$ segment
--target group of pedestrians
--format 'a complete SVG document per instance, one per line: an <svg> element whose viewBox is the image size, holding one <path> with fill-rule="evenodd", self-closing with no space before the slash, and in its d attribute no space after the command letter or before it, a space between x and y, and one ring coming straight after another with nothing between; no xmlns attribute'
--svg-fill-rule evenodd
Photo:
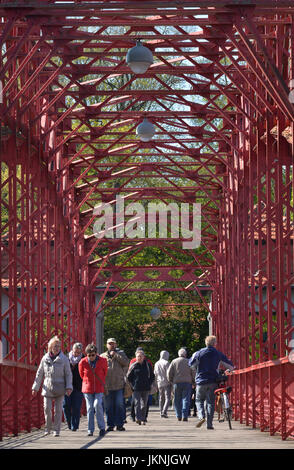
<svg viewBox="0 0 294 470"><path fill-rule="evenodd" d="M107 431L125 431L126 413L124 390L127 382L132 388L131 416L139 425L146 424L150 397L155 384L158 391L160 414L162 418L167 418L172 395L177 420L188 421L192 391L196 384L197 428L202 425L207 417L207 429L213 429L212 422L214 411L214 393L218 371L221 365L228 369L233 369L233 364L225 355L216 349L216 339L213 335L206 338L206 347L194 353L189 361L186 349L182 347L178 352L178 357L169 363L169 351L161 351L159 360L154 365L146 356L142 348L138 348L133 359L129 360L124 351L118 348L115 338L108 338L107 343L107 350L99 355L95 344L88 344L83 353L83 346L80 342L74 344L68 356L61 351L61 340L56 336L48 342L48 351L41 360L32 388L32 396L36 395L42 384L42 395L44 399L45 435L49 435L53 429L53 436L59 436L63 412L69 428L75 432L79 427L82 402L84 396L86 404L88 427L88 435L93 436L96 420L100 436L104 436ZM54 424L52 420L52 407L54 403Z"/></svg>
<svg viewBox="0 0 294 470"><path fill-rule="evenodd" d="M32 396L36 395L42 384L42 395L44 399L45 435L49 435L53 429L53 436L59 437L63 410L69 429L76 431L79 427L80 416L83 397L86 403L88 426L88 435L92 437L95 427L95 416L100 436L105 434L106 430L104 414L106 414L107 424L107 431L112 431L116 425L118 431L124 430L125 408L123 392L126 373L129 361L124 352L118 349L114 338L110 338L107 342L107 351L99 355L95 344L87 345L83 354L83 344L75 343L67 357L61 350L61 340L56 336L48 342L48 351L43 357L38 368L32 388ZM52 409L54 401L54 423L52 423Z"/></svg>
<svg viewBox="0 0 294 470"><path fill-rule="evenodd" d="M95 429L95 417L99 431L99 435L104 436L106 432L115 431L125 431L126 410L124 392L127 376L132 388L136 420L138 424L146 423L147 400L151 385L154 380L153 369L150 362L146 365L145 355L142 348L130 362L123 350L118 348L115 338L108 338L107 343L107 351L99 355L95 344L87 345L83 354L83 344L75 343L67 357L61 350L61 340L56 336L48 342L48 351L43 357L38 368L32 388L32 396L36 395L42 384L42 395L44 399L45 435L49 435L53 429L53 436L59 437L63 410L69 429L76 431L79 427L80 416L83 397L86 403L88 426L88 435L92 437ZM52 423L52 407L54 403L54 423ZM104 415L106 415L106 428Z"/></svg>
<svg viewBox="0 0 294 470"><path fill-rule="evenodd" d="M206 337L205 341L206 347L195 352L189 360L187 357L187 352L185 348L181 348L178 352L178 357L169 363L169 354L166 350L161 352L159 361L155 365L154 370L158 386L159 394L159 405L161 417L168 418L167 412L171 399L172 391L175 412L178 421L187 421L190 414L191 402L193 388L196 388L194 394L197 413L197 418L196 427L201 427L204 422L207 421L207 429L213 429L213 419L215 407L215 399L214 392L218 386L217 383L220 368L224 368L230 370L234 369L232 362L220 351L216 349L217 338L211 335Z"/></svg>

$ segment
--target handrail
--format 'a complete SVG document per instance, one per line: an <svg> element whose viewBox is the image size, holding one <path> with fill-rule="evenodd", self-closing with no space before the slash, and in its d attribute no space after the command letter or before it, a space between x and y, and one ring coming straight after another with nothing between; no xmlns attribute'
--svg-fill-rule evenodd
<svg viewBox="0 0 294 470"><path fill-rule="evenodd" d="M35 371L37 370L37 366L27 364L15 361L3 359L1 360L0 361L0 365L12 367L15 367L30 370Z"/></svg>
<svg viewBox="0 0 294 470"><path fill-rule="evenodd" d="M271 360L264 362L252 365L246 368L234 370L234 375L239 374L241 374L257 370L266 368L267 367L271 367L281 365L288 363L290 363L289 358L289 356L286 356L275 360Z"/></svg>

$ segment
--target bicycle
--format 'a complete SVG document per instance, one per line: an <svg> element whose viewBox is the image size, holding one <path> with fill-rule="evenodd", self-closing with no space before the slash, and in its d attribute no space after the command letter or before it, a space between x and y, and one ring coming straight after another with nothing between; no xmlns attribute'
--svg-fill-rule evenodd
<svg viewBox="0 0 294 470"><path fill-rule="evenodd" d="M218 421L221 422L228 421L229 428L232 429L232 423L231 425L232 417L232 409L230 404L229 395L232 390L232 386L226 386L226 381L229 379L227 374L232 371L220 371L219 378L217 382L219 386L214 392L216 399L216 410L218 413ZM224 419L220 419L223 413Z"/></svg>

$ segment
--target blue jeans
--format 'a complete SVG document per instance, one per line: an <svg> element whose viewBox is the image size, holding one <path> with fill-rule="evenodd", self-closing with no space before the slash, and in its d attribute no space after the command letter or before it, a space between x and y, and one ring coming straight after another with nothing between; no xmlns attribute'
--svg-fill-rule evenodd
<svg viewBox="0 0 294 470"><path fill-rule="evenodd" d="M190 383L178 383L174 384L174 405L177 418L187 418L189 413L190 395L189 397L190 391Z"/></svg>
<svg viewBox="0 0 294 470"><path fill-rule="evenodd" d="M192 415L191 414L191 408L192 392L192 384L193 383L189 384L189 388L188 401L188 416Z"/></svg>
<svg viewBox="0 0 294 470"><path fill-rule="evenodd" d="M69 429L74 430L78 429L80 420L80 414L83 396L82 392L75 390L73 390L70 396L64 395L63 408L64 415L68 424Z"/></svg>
<svg viewBox="0 0 294 470"><path fill-rule="evenodd" d="M94 416L95 412L98 427L100 430L105 428L104 415L102 402L103 398L103 393L95 393L91 394L87 393L84 393L84 398L85 396L87 410L88 426L88 432L94 432L95 427Z"/></svg>
<svg viewBox="0 0 294 470"><path fill-rule="evenodd" d="M204 402L206 402L207 427L211 427L212 425L215 407L215 397L214 392L217 387L217 383L208 383L210 384L196 385L196 399L197 415L199 419L205 418L205 411Z"/></svg>
<svg viewBox="0 0 294 470"><path fill-rule="evenodd" d="M106 413L107 421L107 425L110 427L119 426L117 427L122 427L124 423L125 411L124 397L123 392L123 388L118 390L110 390L105 398Z"/></svg>

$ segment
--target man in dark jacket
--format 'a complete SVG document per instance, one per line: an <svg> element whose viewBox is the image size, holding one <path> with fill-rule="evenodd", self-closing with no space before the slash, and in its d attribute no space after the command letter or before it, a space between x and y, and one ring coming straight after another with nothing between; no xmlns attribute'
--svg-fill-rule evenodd
<svg viewBox="0 0 294 470"><path fill-rule="evenodd" d="M127 379L131 384L133 391L133 396L135 407L136 422L140 425L142 421L144 425L146 422L146 411L151 385L154 381L155 377L151 364L147 361L143 352L139 350L136 354L136 362L133 363L130 368L127 375Z"/></svg>
<svg viewBox="0 0 294 470"><path fill-rule="evenodd" d="M140 351L145 355L145 360L150 363L153 369L153 365L150 359L146 356L142 347L138 347L135 352L135 357L131 359L130 363L129 364L129 369L136 361L136 353ZM134 422L136 421L135 412L135 405L134 398L132 395L131 404L131 411L130 413L132 421ZM145 422L147 422L147 420L149 409L149 399L148 397L147 404L146 413Z"/></svg>
<svg viewBox="0 0 294 470"><path fill-rule="evenodd" d="M221 352L215 348L217 340L215 336L208 336L205 340L206 347L194 353L189 361L189 365L197 368L196 379L196 401L198 420L196 427L200 427L205 421L205 412L204 403L206 400L207 422L207 429L214 429L212 424L215 406L215 399L214 392L217 387L217 380L219 373L219 369L222 365L225 369L233 370L233 363Z"/></svg>
<svg viewBox="0 0 294 470"><path fill-rule="evenodd" d="M83 393L81 392L82 388L82 380L79 373L78 366L81 359L85 357L83 353L83 345L80 343L75 343L72 348L72 349L68 355L73 379L73 390L70 396L66 395L64 397L63 407L64 415L67 421L69 430L75 431L79 428L81 405L82 407Z"/></svg>

